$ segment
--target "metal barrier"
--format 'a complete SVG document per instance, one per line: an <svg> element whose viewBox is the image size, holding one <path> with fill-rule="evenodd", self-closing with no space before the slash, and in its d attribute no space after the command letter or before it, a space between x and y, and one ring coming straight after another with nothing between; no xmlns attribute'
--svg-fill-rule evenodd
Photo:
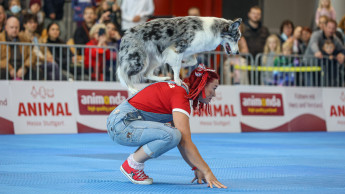
<svg viewBox="0 0 345 194"><path fill-rule="evenodd" d="M61 80L106 81L117 81L116 74L116 64L118 64L117 49L113 47L105 47L78 45L52 44L19 43L5 42L0 42L0 79L49 80ZM220 74L220 84L233 85L257 85L306 86L329 87L343 87L345 84L345 72L343 64L338 64L336 60L326 57L319 59L312 56L294 55L285 56L285 55L258 54L255 58L250 54L241 54L233 56L229 56L222 51L215 51L197 54L198 63L202 63L211 68L215 69ZM157 69L156 74L164 76L173 76L172 70L167 64ZM188 76L197 65L181 69L181 78ZM21 69L26 69L23 71L17 71Z"/></svg>
<svg viewBox="0 0 345 194"><path fill-rule="evenodd" d="M336 59L328 57L318 58L313 57L315 56L295 55L257 54L255 61L255 75L254 77L255 81L255 85L270 85L293 86L339 87L343 87L345 83L344 78L344 65L338 63Z"/></svg>
<svg viewBox="0 0 345 194"><path fill-rule="evenodd" d="M220 77L220 84L227 85L234 84L249 85L248 76L247 74L254 74L254 70L249 70L246 68L255 62L251 54L242 54L230 56L226 54L222 51L213 51L201 53L196 56L199 65L201 63L206 65L207 67L215 70L219 73ZM184 78L188 76L197 66L198 65L182 68L181 73L181 77ZM171 76L173 73L170 67L167 65L161 68L161 72L164 72L166 76ZM239 67L241 68L234 68ZM254 83L251 84L254 85Z"/></svg>
<svg viewBox="0 0 345 194"><path fill-rule="evenodd" d="M73 80L96 81L116 81L116 69L117 59L116 55L118 52L116 48L112 47L105 47L76 45L54 44L17 43L12 42L0 42L0 68L0 79L4 79L45 80Z"/></svg>

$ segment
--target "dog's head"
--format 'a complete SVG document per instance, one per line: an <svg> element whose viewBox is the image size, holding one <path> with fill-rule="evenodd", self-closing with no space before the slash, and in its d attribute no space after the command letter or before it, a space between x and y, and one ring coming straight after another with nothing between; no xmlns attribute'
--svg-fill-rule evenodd
<svg viewBox="0 0 345 194"><path fill-rule="evenodd" d="M238 54L239 52L238 46L238 42L241 36L241 33L239 27L243 19L239 18L233 21L229 20L229 23L223 27L222 32L221 30L222 43L223 47L227 54Z"/></svg>

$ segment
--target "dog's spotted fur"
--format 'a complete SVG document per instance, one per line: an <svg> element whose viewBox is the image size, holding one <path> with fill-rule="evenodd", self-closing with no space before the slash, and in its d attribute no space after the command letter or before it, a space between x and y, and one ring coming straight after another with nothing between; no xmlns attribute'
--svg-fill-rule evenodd
<svg viewBox="0 0 345 194"><path fill-rule="evenodd" d="M120 47L119 56L120 64L117 71L118 76L121 82L128 87L131 92L136 92L133 82L140 81L144 78L156 81L161 81L171 79L168 77L157 77L153 75L154 69L166 63L170 65L174 72L174 79L176 83L180 85L181 81L179 77L179 73L181 66L191 66L197 63L194 54L201 52L213 50L221 43L228 54L239 52L237 43L241 35L238 28L241 22L241 18L234 21L211 17L196 17L192 16L188 17L179 17L167 19L156 19L138 26L132 28L127 31L122 39ZM231 47L231 51L227 50ZM226 47L227 43L229 48Z"/></svg>

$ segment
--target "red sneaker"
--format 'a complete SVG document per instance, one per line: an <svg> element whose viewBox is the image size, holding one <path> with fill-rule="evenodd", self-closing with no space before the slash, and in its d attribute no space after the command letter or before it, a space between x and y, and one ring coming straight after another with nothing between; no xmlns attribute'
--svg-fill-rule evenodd
<svg viewBox="0 0 345 194"><path fill-rule="evenodd" d="M137 170L130 167L127 160L121 165L120 169L123 174L133 183L138 184L142 184L146 185L151 184L153 183L153 179L146 175L143 170Z"/></svg>

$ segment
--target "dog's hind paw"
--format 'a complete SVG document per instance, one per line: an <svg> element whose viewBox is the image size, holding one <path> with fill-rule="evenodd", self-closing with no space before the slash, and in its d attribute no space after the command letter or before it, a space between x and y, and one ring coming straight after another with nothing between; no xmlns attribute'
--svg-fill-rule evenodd
<svg viewBox="0 0 345 194"><path fill-rule="evenodd" d="M138 92L138 89L129 87L128 90L130 93L132 95Z"/></svg>
<svg viewBox="0 0 345 194"><path fill-rule="evenodd" d="M162 77L161 76L162 80L166 81L167 80L171 80L171 77L167 77L169 76L165 77Z"/></svg>
<svg viewBox="0 0 345 194"><path fill-rule="evenodd" d="M149 80L156 81L160 82L161 81L171 80L171 77L162 77L154 76L150 76L146 78Z"/></svg>
<svg viewBox="0 0 345 194"><path fill-rule="evenodd" d="M180 79L176 79L173 81L177 84L175 85L181 86L182 84L182 80Z"/></svg>

